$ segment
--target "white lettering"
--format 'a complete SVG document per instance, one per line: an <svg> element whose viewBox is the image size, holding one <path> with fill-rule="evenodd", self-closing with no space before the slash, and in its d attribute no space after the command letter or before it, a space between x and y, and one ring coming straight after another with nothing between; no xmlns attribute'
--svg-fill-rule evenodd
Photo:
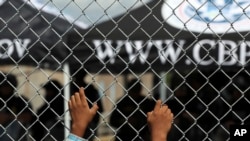
<svg viewBox="0 0 250 141"><path fill-rule="evenodd" d="M99 60L103 60L108 57L110 59L110 63L112 64L115 63L115 57L119 52L123 43L122 41L117 41L116 44L117 42L117 47L112 47L112 41L110 40L108 40L105 42L103 44L101 40L94 40L93 42L96 48L97 54L97 56L101 59ZM103 51L102 49L102 45L104 45L105 49Z"/></svg>
<svg viewBox="0 0 250 141"><path fill-rule="evenodd" d="M212 59L206 60L199 55L201 55L200 51L201 53L201 48L205 46L207 44L214 48L216 44L215 41L211 40L207 40L209 39L205 40L202 40L195 44L193 50L193 56L195 61L201 65L208 65L212 64L213 60Z"/></svg>
<svg viewBox="0 0 250 141"><path fill-rule="evenodd" d="M126 41L125 46L125 50L127 51L129 58L130 63L134 63L136 61L136 57L138 54L138 53L136 50L134 53L133 48L135 47L131 45L131 42Z"/></svg>
<svg viewBox="0 0 250 141"><path fill-rule="evenodd" d="M242 136L247 133L247 130L245 129L241 129Z"/></svg>
<svg viewBox="0 0 250 141"><path fill-rule="evenodd" d="M25 50L27 49L28 45L31 41L31 39L22 39L24 40L20 39L14 39L13 42L15 44L17 51L18 56L19 58L23 56Z"/></svg>
<svg viewBox="0 0 250 141"><path fill-rule="evenodd" d="M247 130L245 129L236 129L234 133L234 136L245 136L243 135L247 133Z"/></svg>
<svg viewBox="0 0 250 141"><path fill-rule="evenodd" d="M152 42L149 42L147 43L145 52L144 53L142 49L143 47L143 41L135 41L135 45L138 51L140 56L139 55L140 61L143 65L145 63L147 58L148 58L150 51L153 45Z"/></svg>
<svg viewBox="0 0 250 141"><path fill-rule="evenodd" d="M9 39L1 39L0 42L0 46L2 47L6 46L6 48L3 48L4 53L1 53L0 51L0 57L3 59L9 58L13 53L14 51L14 46L11 40Z"/></svg>
<svg viewBox="0 0 250 141"><path fill-rule="evenodd" d="M146 64L146 61L151 61L158 58L159 63L163 64L170 63L175 63L178 61L187 61L183 64L190 65L191 61L182 59L183 54L188 55L189 59L193 61L198 65L205 66L216 64L224 66L240 65L244 65L248 62L247 58L250 58L250 41L245 41L238 45L236 42L228 40L218 40L203 39L191 45L187 44L185 40L174 41L172 40L151 40L146 42L142 40L129 41L127 40L119 40L115 41L109 40L104 41L100 40L92 40L96 50L96 54L101 61L105 61L106 58L109 61L106 63L114 64L118 56L132 64L139 60L140 64ZM23 41L15 40L14 43L18 51L20 57L25 50L24 46L26 48L30 41ZM0 45L3 44L7 46L13 46L10 41L1 40ZM190 46L191 54L185 52L186 47ZM10 47L8 54L13 52ZM1 54L2 58L7 56L5 54Z"/></svg>
<svg viewBox="0 0 250 141"><path fill-rule="evenodd" d="M218 63L220 64L227 65L227 66L236 64L238 59L238 55L236 54L237 48L237 46L235 42L227 40L221 40L223 41L219 42L219 50L218 50L220 54L219 53L218 59Z"/></svg>
<svg viewBox="0 0 250 141"><path fill-rule="evenodd" d="M0 42L0 46L2 47L3 53L0 52L0 58L4 59L8 58L14 53L14 49L16 48L17 54L20 59L23 55L25 50L27 49L28 45L31 41L31 39L14 39L13 41L9 39L1 39Z"/></svg>
<svg viewBox="0 0 250 141"><path fill-rule="evenodd" d="M133 42L129 41L131 42L126 42L125 45L126 52L128 53L128 56L130 63L134 64L137 59L138 55L139 57L139 59L142 65L143 64L145 63L147 58L149 54L153 44L150 42L147 44L145 52L143 52L143 46L144 48L143 41L135 41Z"/></svg>
<svg viewBox="0 0 250 141"><path fill-rule="evenodd" d="M185 41L184 40L180 40L177 49L176 47L176 52L173 45L175 42L171 40L166 40L164 41L160 40L156 40L155 43L158 50L158 52L161 62L162 63L164 64L168 58L169 57L171 62L176 63L176 62L178 59L185 43ZM163 48L163 44L164 43L168 46ZM166 48L166 49L164 52L164 48Z"/></svg>
<svg viewBox="0 0 250 141"><path fill-rule="evenodd" d="M243 65L247 64L246 63L246 57L250 57L250 51L247 52L247 48L250 48L249 44L250 46L250 42L248 41L244 41L246 42L242 42L240 46L240 63Z"/></svg>

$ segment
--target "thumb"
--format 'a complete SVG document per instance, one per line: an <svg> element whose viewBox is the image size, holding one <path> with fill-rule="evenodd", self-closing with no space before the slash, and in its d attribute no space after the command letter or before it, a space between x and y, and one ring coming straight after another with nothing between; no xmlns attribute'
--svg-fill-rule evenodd
<svg viewBox="0 0 250 141"><path fill-rule="evenodd" d="M98 103L94 103L91 109L90 109L93 114L95 115L97 112L97 111L99 108L97 104Z"/></svg>
<svg viewBox="0 0 250 141"><path fill-rule="evenodd" d="M151 112L147 112L147 120L148 122L151 118L152 113L153 114L152 110Z"/></svg>
<svg viewBox="0 0 250 141"><path fill-rule="evenodd" d="M147 117L148 117L154 112L150 111L152 112L147 112Z"/></svg>

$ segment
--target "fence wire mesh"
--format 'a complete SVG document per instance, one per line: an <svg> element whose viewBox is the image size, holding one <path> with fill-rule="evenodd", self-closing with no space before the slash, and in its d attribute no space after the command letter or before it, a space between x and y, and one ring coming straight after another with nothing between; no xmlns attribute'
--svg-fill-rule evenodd
<svg viewBox="0 0 250 141"><path fill-rule="evenodd" d="M224 141L230 139L229 127L233 124L249 124L250 114L248 109L250 105L249 76L250 41L249 43L250 2L246 0L225 0L221 1L209 0L136 0L132 1L118 0L103 1L99 0L37 0L0 0L0 87L0 140L8 141L57 140L64 140L70 131L70 119L67 104L70 95L84 86L90 106L96 101L99 106L99 111L83 137L90 140L149 140L149 131L147 126L146 117L147 112L152 110L156 100L160 99L169 106L174 114L174 122L168 138L169 141L199 141L203 140Z"/></svg>

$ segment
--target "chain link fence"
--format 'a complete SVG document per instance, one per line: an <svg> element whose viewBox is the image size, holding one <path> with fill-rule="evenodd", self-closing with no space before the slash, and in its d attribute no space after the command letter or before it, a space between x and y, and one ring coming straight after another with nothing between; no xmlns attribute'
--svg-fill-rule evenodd
<svg viewBox="0 0 250 141"><path fill-rule="evenodd" d="M250 41L249 43L250 2L246 0L225 0L221 1L207 0L137 0L133 1L117 0L102 1L98 0L67 0L63 1L55 0L0 0L0 78L0 139L5 141L14 140L24 141L41 140L63 140L70 133L70 118L67 105L68 98L80 87L84 87L90 105L97 101L99 110L84 138L91 140L149 140L149 132L146 121L146 113L152 109L156 100L160 99L169 106L174 114L174 122L168 138L169 141L199 141L203 140L224 141L230 138L230 124L249 124L250 114L248 108L250 104L249 77Z"/></svg>

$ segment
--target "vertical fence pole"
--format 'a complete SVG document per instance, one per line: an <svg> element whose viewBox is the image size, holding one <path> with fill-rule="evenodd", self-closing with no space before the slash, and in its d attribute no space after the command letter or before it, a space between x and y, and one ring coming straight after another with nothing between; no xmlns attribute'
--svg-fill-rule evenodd
<svg viewBox="0 0 250 141"><path fill-rule="evenodd" d="M63 67L64 73L64 96L66 100L64 102L64 110L65 114L64 119L65 125L64 132L65 138L68 136L70 127L70 115L68 111L67 113L68 107L68 101L70 98L70 76L69 78L70 73L69 66L66 62L66 65L65 63Z"/></svg>

